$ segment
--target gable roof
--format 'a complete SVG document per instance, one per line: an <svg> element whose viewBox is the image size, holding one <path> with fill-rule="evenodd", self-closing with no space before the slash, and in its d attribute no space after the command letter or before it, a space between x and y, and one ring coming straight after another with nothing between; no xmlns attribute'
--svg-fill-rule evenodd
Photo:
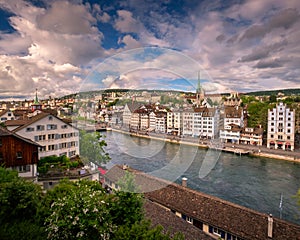
<svg viewBox="0 0 300 240"><path fill-rule="evenodd" d="M35 145L41 147L39 146L42 146L37 143L29 139L23 137L1 126L0 127L0 136L13 136L17 138L30 144Z"/></svg>
<svg viewBox="0 0 300 240"><path fill-rule="evenodd" d="M13 130L13 132L17 132L22 129L30 125L35 122L36 122L41 119L42 119L47 116L51 114L47 113L42 112L42 113L36 115L27 120L24 121L26 121L25 124L22 125Z"/></svg>

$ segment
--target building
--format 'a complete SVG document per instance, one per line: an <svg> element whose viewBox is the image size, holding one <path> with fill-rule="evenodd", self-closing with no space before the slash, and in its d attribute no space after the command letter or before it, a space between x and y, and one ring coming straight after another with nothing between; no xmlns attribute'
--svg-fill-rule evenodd
<svg viewBox="0 0 300 240"><path fill-rule="evenodd" d="M79 130L71 125L52 115L48 113L41 113L27 120L14 120L6 122L7 126L15 133L25 138L31 139L33 141L41 145L39 152L39 158L54 155L58 156L65 155L68 157L79 155Z"/></svg>
<svg viewBox="0 0 300 240"><path fill-rule="evenodd" d="M182 135L183 123L183 111L179 109L176 109L172 111L167 113L167 133L170 134L178 136L180 136Z"/></svg>
<svg viewBox="0 0 300 240"><path fill-rule="evenodd" d="M234 124L240 126L240 127L244 127L244 118L245 116L243 108L238 106L225 106L224 111L224 127L225 127L230 124Z"/></svg>
<svg viewBox="0 0 300 240"><path fill-rule="evenodd" d="M38 150L40 145L36 143L29 139L23 137L6 129L6 128L0 126L0 165L4 165L6 168L10 168L18 171L20 177L36 178L37 169L37 165L39 157L38 156Z"/></svg>
<svg viewBox="0 0 300 240"><path fill-rule="evenodd" d="M130 102L132 103L127 103L124 108L123 113L122 120L123 118L123 124L122 126L127 129L131 128L130 127L130 124L133 112L141 106L142 105L136 102Z"/></svg>
<svg viewBox="0 0 300 240"><path fill-rule="evenodd" d="M248 127L243 128L240 134L240 143L245 144L260 146L262 146L263 140L263 129L260 125L259 127L252 128Z"/></svg>
<svg viewBox="0 0 300 240"><path fill-rule="evenodd" d="M213 196L208 195L171 182L148 175L139 171L128 168L124 169L120 166L116 165L107 172L105 176L105 183L112 188L118 189L117 182L125 176L126 171L130 171L134 176L136 185L140 192L143 192L146 199L160 206L164 211L168 211L178 217L184 220L199 229L199 231L216 239L237 240L266 240L299 239L300 233L300 226L274 217L270 215L258 212L253 210L221 199Z"/></svg>
<svg viewBox="0 0 300 240"><path fill-rule="evenodd" d="M295 110L292 110L281 102L274 108L268 110L268 118L267 141L267 148L271 148L287 150L294 151L295 135Z"/></svg>
<svg viewBox="0 0 300 240"><path fill-rule="evenodd" d="M236 106L240 106L242 102L241 98L239 96L238 92L235 92L231 93L229 97L227 97L224 101L224 106L231 106L235 107Z"/></svg>
<svg viewBox="0 0 300 240"><path fill-rule="evenodd" d="M12 111L8 110L4 110L0 112L0 122L4 122L8 120L14 120L15 118L14 113Z"/></svg>
<svg viewBox="0 0 300 240"><path fill-rule="evenodd" d="M220 115L219 114L219 110L215 108L210 108L202 106L200 107L194 107L196 108L186 110L182 112L183 118L183 128L182 133L184 136L188 136L199 137L205 139L214 139L218 134L218 123Z"/></svg>
<svg viewBox="0 0 300 240"><path fill-rule="evenodd" d="M222 142L229 143L239 144L240 143L241 133L243 129L243 128L235 124L231 123L232 124L227 125L222 129L220 131L220 138Z"/></svg>
<svg viewBox="0 0 300 240"><path fill-rule="evenodd" d="M36 88L36 92L35 96L34 101L31 106L31 111L34 112L36 110L42 110L42 105L39 101L37 94L37 90Z"/></svg>

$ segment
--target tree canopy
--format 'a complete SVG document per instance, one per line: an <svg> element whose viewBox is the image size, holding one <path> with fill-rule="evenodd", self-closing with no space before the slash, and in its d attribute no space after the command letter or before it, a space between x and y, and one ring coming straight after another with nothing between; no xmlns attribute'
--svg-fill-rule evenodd
<svg viewBox="0 0 300 240"><path fill-rule="evenodd" d="M0 202L1 206L0 213L0 239L82 239L86 240L101 239L111 239L115 240L120 239L159 239L166 240L172 238L167 234L162 234L163 227L152 227L150 222L144 218L143 209L143 199L141 195L132 192L118 191L108 194L97 181L83 180L75 182L68 180L63 180L52 189L44 193L39 185L28 181L18 177L15 171L7 170L0 167ZM132 178L128 175L126 179L128 187L132 187ZM172 239L183 239L182 235L177 234Z"/></svg>

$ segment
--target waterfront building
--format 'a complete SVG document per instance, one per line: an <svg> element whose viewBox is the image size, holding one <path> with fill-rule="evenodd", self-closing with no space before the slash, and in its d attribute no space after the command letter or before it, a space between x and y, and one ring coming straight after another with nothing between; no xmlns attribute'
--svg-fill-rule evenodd
<svg viewBox="0 0 300 240"><path fill-rule="evenodd" d="M245 112L243 108L239 106L225 106L224 111L224 127L225 127L230 124L234 124L240 126L240 127L244 127L244 122Z"/></svg>
<svg viewBox="0 0 300 240"><path fill-rule="evenodd" d="M193 136L194 134L194 130L195 126L201 126L201 118L202 112L196 113L195 114L194 109L185 109L182 113L182 119L183 123L182 124L182 135L187 136ZM201 116L198 116L199 115Z"/></svg>
<svg viewBox="0 0 300 240"><path fill-rule="evenodd" d="M178 136L180 136L182 135L183 123L183 111L180 109L175 109L170 112L167 113L167 133L170 134Z"/></svg>
<svg viewBox="0 0 300 240"><path fill-rule="evenodd" d="M241 135L242 129L243 128L238 125L232 123L227 125L222 129L220 131L220 138L222 142L229 143L239 144L240 142Z"/></svg>
<svg viewBox="0 0 300 240"><path fill-rule="evenodd" d="M166 133L167 129L167 111L154 111L149 114L150 120L149 132L150 131L154 131L157 133Z"/></svg>
<svg viewBox="0 0 300 240"><path fill-rule="evenodd" d="M260 125L259 127L252 128L248 127L243 128L240 134L240 143L245 144L260 146L262 146L263 138L263 129Z"/></svg>
<svg viewBox="0 0 300 240"><path fill-rule="evenodd" d="M29 139L23 137L0 126L0 165L9 168L13 169L17 171L20 177L25 177L32 178L36 177L37 170L38 156L38 148L41 146Z"/></svg>
<svg viewBox="0 0 300 240"><path fill-rule="evenodd" d="M15 133L25 138L31 139L33 141L37 143L41 146L39 150L39 158L54 155L60 156L65 155L68 157L79 155L79 130L68 123L65 122L57 117L52 115L48 113L43 112L29 119L25 120L12 120L6 122L7 127L11 129Z"/></svg>
<svg viewBox="0 0 300 240"><path fill-rule="evenodd" d="M280 149L294 151L295 133L295 110L292 110L281 102L276 105L276 107L268 110L268 118L267 141L267 147L270 148Z"/></svg>
<svg viewBox="0 0 300 240"><path fill-rule="evenodd" d="M219 110L215 108L210 108L203 106L199 107L196 107L192 109L185 110L182 112L183 118L183 127L182 134L185 136L189 136L198 137L206 139L213 139L217 136L218 132L218 123L220 115L219 114Z"/></svg>
<svg viewBox="0 0 300 240"><path fill-rule="evenodd" d="M123 117L122 115L123 121L123 125L122 125L125 129L129 129L130 128L130 124L133 112L141 106L141 104L133 101L131 102L126 104L123 111Z"/></svg>

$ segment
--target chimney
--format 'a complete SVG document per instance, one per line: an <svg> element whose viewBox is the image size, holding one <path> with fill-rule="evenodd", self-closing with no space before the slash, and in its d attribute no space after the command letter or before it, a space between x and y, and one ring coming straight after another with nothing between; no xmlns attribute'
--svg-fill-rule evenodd
<svg viewBox="0 0 300 240"><path fill-rule="evenodd" d="M267 233L269 238L272 238L273 230L273 218L271 213L268 217L268 233Z"/></svg>
<svg viewBox="0 0 300 240"><path fill-rule="evenodd" d="M188 178L184 177L182 179L182 185L183 187L187 187L187 179Z"/></svg>

